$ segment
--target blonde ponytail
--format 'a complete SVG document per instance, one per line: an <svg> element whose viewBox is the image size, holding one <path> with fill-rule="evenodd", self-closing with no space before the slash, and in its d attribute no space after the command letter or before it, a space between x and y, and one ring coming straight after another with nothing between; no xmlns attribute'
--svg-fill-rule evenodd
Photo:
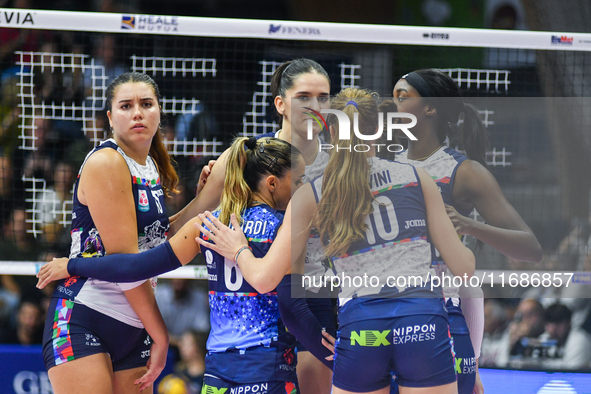
<svg viewBox="0 0 591 394"><path fill-rule="evenodd" d="M246 208L251 198L252 191L244 179L244 169L246 165L247 159L245 144L248 138L244 137L240 138L236 138L233 142L227 159L225 180L220 202L220 215L219 220L225 224L229 224L231 213L236 214L239 222L242 223L241 214Z"/></svg>
<svg viewBox="0 0 591 394"><path fill-rule="evenodd" d="M372 203L374 199L369 186L370 164L368 160L369 154L365 152L354 152L352 146L365 143L350 129L351 140L338 140L338 124L334 115L329 115L329 122L337 128L332 142L334 149L324 174L322 189L322 197L319 203L316 221L320 234L321 239L330 239L326 249L326 255L332 257L344 254L351 243L364 237L366 230L365 218L373 211ZM331 108L341 110L349 117L351 128L353 128L355 113L358 113L359 130L366 134L374 134L378 126L378 110L376 100L371 92L361 89L348 88L341 91L331 102Z"/></svg>

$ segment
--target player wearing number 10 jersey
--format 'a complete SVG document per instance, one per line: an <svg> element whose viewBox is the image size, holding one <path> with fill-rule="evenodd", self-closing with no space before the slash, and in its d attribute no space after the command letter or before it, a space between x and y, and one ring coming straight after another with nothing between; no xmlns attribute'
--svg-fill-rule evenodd
<svg viewBox="0 0 591 394"><path fill-rule="evenodd" d="M403 393L408 388L432 388L441 393L457 393L453 350L450 339L446 310L443 303L441 289L431 290L429 279L433 272L431 265L431 241L454 263L450 267L454 273L471 275L474 269L474 255L460 243L446 213L437 187L425 171L403 164L376 158L374 152L351 152L346 147L361 143L355 132L348 141L333 137L332 143L340 148L333 152L323 177L297 191L292 200L292 209L299 214L293 220L294 248L301 244L300 238L311 218L320 235L335 272L342 279L339 297L339 330L335 347L333 393L389 392L392 371L396 376ZM371 93L360 89L345 89L332 100L331 108L343 111L362 134L374 133L378 126L377 105ZM338 135L340 124L329 115L332 136ZM377 278L364 287L358 279L365 277Z"/></svg>

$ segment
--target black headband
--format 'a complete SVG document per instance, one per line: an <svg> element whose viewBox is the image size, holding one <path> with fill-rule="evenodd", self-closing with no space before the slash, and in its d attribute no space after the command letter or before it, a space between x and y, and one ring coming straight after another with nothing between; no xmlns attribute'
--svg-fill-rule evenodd
<svg viewBox="0 0 591 394"><path fill-rule="evenodd" d="M418 74L415 72L411 72L401 77L404 79L412 86L413 86L422 97L434 97L434 96L426 81Z"/></svg>

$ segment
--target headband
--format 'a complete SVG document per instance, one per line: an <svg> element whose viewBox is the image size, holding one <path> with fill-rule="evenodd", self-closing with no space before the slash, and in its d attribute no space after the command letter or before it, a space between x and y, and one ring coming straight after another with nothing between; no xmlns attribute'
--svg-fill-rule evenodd
<svg viewBox="0 0 591 394"><path fill-rule="evenodd" d="M401 77L404 79L412 86L413 86L422 97L434 97L434 96L426 81L418 74L415 72L411 72Z"/></svg>
<svg viewBox="0 0 591 394"><path fill-rule="evenodd" d="M345 107L349 105L353 105L357 110L358 108L358 106L356 102L351 100L352 101L348 101L345 106Z"/></svg>

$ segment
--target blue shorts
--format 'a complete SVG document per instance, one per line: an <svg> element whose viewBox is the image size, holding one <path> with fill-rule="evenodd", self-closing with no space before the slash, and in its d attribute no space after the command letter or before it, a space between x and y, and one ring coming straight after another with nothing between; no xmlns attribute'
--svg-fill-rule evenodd
<svg viewBox="0 0 591 394"><path fill-rule="evenodd" d="M111 359L114 372L146 366L150 353L151 340L145 329L141 329L128 325L87 307L65 299L53 298L49 307L43 337L43 352L46 369L77 359L87 356L102 353L108 353Z"/></svg>
<svg viewBox="0 0 591 394"><path fill-rule="evenodd" d="M297 382L273 381L273 382L239 383L229 382L211 375L206 374L204 378L201 394L229 393L244 394L298 394L298 389Z"/></svg>
<svg viewBox="0 0 591 394"><path fill-rule="evenodd" d="M461 334L452 334L453 342L456 355L455 366L455 370L458 380L458 394L472 394L474 388L476 376L476 360L471 340L469 335Z"/></svg>
<svg viewBox="0 0 591 394"><path fill-rule="evenodd" d="M375 391L391 385L391 372L395 373L397 382L404 387L431 387L453 383L456 379L453 349L451 342L447 319L439 315L413 315L400 317L353 322L339 328L335 351L335 362L333 380L333 385L344 390L356 392Z"/></svg>

